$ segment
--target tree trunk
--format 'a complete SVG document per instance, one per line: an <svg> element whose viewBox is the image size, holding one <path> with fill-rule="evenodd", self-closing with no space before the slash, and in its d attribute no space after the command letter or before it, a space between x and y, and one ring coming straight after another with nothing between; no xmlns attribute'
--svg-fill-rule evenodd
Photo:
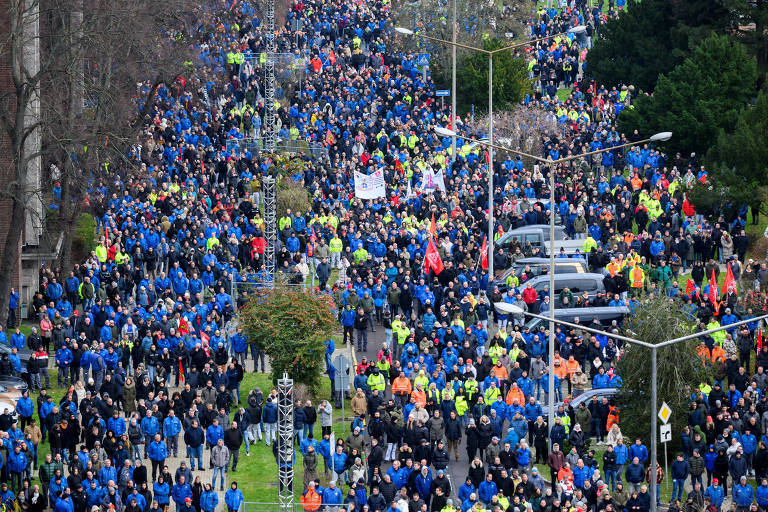
<svg viewBox="0 0 768 512"><path fill-rule="evenodd" d="M0 259L0 325L6 325L9 311L9 301L12 282L15 273L20 251L20 241L25 221L25 210L23 202L15 198L23 193L15 189L14 194L12 213L8 231L2 256ZM18 318L17 324L21 324L21 318ZM18 185L12 187L17 189Z"/></svg>
<svg viewBox="0 0 768 512"><path fill-rule="evenodd" d="M62 175L62 197L60 213L60 228L63 234L63 241L59 258L59 268L66 273L71 267L72 246L74 227L76 223L78 209L76 204L72 204L72 189L70 175L73 171L70 166L65 166L65 172Z"/></svg>

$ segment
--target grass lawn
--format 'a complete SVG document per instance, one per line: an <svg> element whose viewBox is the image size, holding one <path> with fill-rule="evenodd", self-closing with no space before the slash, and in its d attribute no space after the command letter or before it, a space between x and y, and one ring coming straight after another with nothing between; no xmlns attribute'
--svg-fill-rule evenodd
<svg viewBox="0 0 768 512"><path fill-rule="evenodd" d="M246 501L253 501L265 503L276 503L278 490L277 466L271 447L267 447L262 443L255 447L251 447L251 456L247 457L241 453L237 474L230 474L230 480L236 480L245 497ZM272 383L268 375L250 373L245 376L241 386L241 396L244 402L246 395L253 387L259 387L266 395L272 387ZM346 412L346 420L345 431L342 432L341 410L334 409L334 423L333 430L337 438L341 436L345 437L350 433L349 426L351 422L349 400L345 402ZM297 453L294 479L294 489L297 501L303 489L303 467L301 454L297 449ZM330 398L330 381L325 379L319 396L312 401L313 405L317 405L324 399ZM323 471L323 458L319 456L317 473L323 485L327 484ZM316 439L321 439L319 421L315 426L314 434Z"/></svg>
<svg viewBox="0 0 768 512"><path fill-rule="evenodd" d="M277 503L278 482L276 462L271 449L262 442L256 446L251 446L250 458L245 456L245 449L241 447L241 454L237 472L229 474L228 481L236 480L246 500L250 502ZM243 404L246 402L248 394L253 388L259 387L266 396L273 386L268 374L260 374L249 372L245 376L241 386L241 397ZM347 411L345 432L342 432L341 410L334 410L334 432L337 437L349 435L349 425L351 421L349 399L345 405ZM298 500L302 491L303 466L300 453L297 446L297 457L294 489ZM323 399L330 398L330 380L324 379L322 390L317 398L313 400L313 405L317 405ZM47 390L58 404L66 389L55 386L55 375L52 375L52 387ZM46 455L51 452L47 441L39 446L38 460L41 465ZM323 462L321 456L317 470L323 484L327 483L323 475ZM315 425L315 437L320 439L320 427L319 422ZM39 393L34 393L30 395L34 403ZM39 419L36 412L34 416L39 425ZM171 471L175 471L176 467L170 467ZM203 455L207 461L208 454ZM237 411L233 408L232 415Z"/></svg>

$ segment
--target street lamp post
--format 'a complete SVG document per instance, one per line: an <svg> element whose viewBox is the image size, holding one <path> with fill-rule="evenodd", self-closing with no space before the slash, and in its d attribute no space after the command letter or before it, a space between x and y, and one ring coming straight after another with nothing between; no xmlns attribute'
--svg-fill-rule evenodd
<svg viewBox="0 0 768 512"><path fill-rule="evenodd" d="M493 50L484 49L462 44L456 42L455 11L455 0L454 1L454 13L453 42L425 35L403 27L398 27L394 30L402 35L413 36L452 46L453 58L452 125L453 130L450 136L452 141L452 163L455 159L457 151L456 144L457 135L455 122L456 110L456 48L458 47L488 55L488 97L489 128L488 161L487 165L488 171L488 217L487 244L488 276L491 281L494 277L494 266L493 262L494 248L494 186L493 182L494 168L494 140L493 95L493 56L498 53L516 49L537 42L568 34L579 34L586 31L586 27L582 25L573 27L564 32L530 40ZM554 233L554 224L551 228L551 232Z"/></svg>
<svg viewBox="0 0 768 512"><path fill-rule="evenodd" d="M576 328L589 332L601 335L651 349L651 399L650 412L651 416L650 437L651 448L649 473L650 477L650 495L651 505L650 512L657 512L657 490L655 482L657 470L657 450L658 442L657 409L658 396L657 389L657 349L678 343L755 322L762 322L768 319L768 314L744 320L731 324L654 344L615 334L602 331L560 320L554 320L549 317L528 312L513 304L500 302L493 304L497 309L507 313L518 314L524 314L531 317L550 321L567 327ZM552 399L555 391L550 386L548 395L549 399L549 416L548 430L553 427L554 403Z"/></svg>
<svg viewBox="0 0 768 512"><path fill-rule="evenodd" d="M536 317L545 318L549 321L548 374L548 402L549 407L548 416L548 425L552 426L554 419L554 363L555 341L554 325L561 322L555 321L555 300L554 296L555 286L554 256L555 252L554 228L555 208L555 169L558 165L588 156L651 142L659 142L669 140L673 132L660 132L646 139L567 157L556 160L550 160L509 148L467 137L466 140L472 141L482 145L491 146L498 150L511 153L528 158L546 165L551 166L550 171L550 239L548 248L550 261L549 274L549 285L550 307L548 317ZM437 126L433 129L439 136L450 136L456 132Z"/></svg>
<svg viewBox="0 0 768 512"><path fill-rule="evenodd" d="M452 72L451 111L452 127L455 127L456 120L457 100L457 80L456 76L457 70L457 58L456 54L457 50L457 0L453 0L452 19ZM457 150L456 143L456 135L452 139L452 148L451 163L455 163Z"/></svg>

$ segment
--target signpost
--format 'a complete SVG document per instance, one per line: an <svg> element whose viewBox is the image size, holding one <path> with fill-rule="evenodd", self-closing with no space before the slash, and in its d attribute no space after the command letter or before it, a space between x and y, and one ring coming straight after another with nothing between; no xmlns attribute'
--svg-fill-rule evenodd
<svg viewBox="0 0 768 512"><path fill-rule="evenodd" d="M419 54L417 58L417 65L422 66L422 79L426 84L427 78L427 69L429 66L430 54Z"/></svg>
<svg viewBox="0 0 768 512"><path fill-rule="evenodd" d="M659 419L666 425L668 423L671 416L672 412L671 408L664 401L659 410L658 415Z"/></svg>
<svg viewBox="0 0 768 512"><path fill-rule="evenodd" d="M658 415L659 419L664 423L660 427L660 434L661 442L664 446L665 458L665 473L668 473L668 462L667 443L672 439L672 425L668 423L672 413L671 409L666 402L663 402L659 410ZM668 478L664 478L666 483L665 487L668 491L669 487Z"/></svg>
<svg viewBox="0 0 768 512"><path fill-rule="evenodd" d="M435 94L436 97L440 97L441 101L441 109L445 108L444 107L444 98L450 95L450 90L437 90L436 89Z"/></svg>
<svg viewBox="0 0 768 512"><path fill-rule="evenodd" d="M345 433L345 393L349 390L350 384L350 362L348 358L342 354L336 357L333 362L336 372L334 383L334 392L341 394L342 414L342 432Z"/></svg>

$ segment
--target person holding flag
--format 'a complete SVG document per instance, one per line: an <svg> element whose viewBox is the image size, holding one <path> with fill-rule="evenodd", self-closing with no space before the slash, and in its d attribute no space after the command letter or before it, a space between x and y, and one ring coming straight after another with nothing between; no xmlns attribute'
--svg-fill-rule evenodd
<svg viewBox="0 0 768 512"><path fill-rule="evenodd" d="M425 255L424 271L427 275L431 269L437 276L444 270L444 265L437 249L433 241L429 240L427 249Z"/></svg>
<svg viewBox="0 0 768 512"><path fill-rule="evenodd" d="M487 235L484 235L482 244L480 252L480 265L482 269L487 270L488 268L488 254L487 239Z"/></svg>
<svg viewBox="0 0 768 512"><path fill-rule="evenodd" d="M708 285L708 296L709 300L712 305L715 317L719 315L720 303L716 277L714 269L713 268L711 275Z"/></svg>

